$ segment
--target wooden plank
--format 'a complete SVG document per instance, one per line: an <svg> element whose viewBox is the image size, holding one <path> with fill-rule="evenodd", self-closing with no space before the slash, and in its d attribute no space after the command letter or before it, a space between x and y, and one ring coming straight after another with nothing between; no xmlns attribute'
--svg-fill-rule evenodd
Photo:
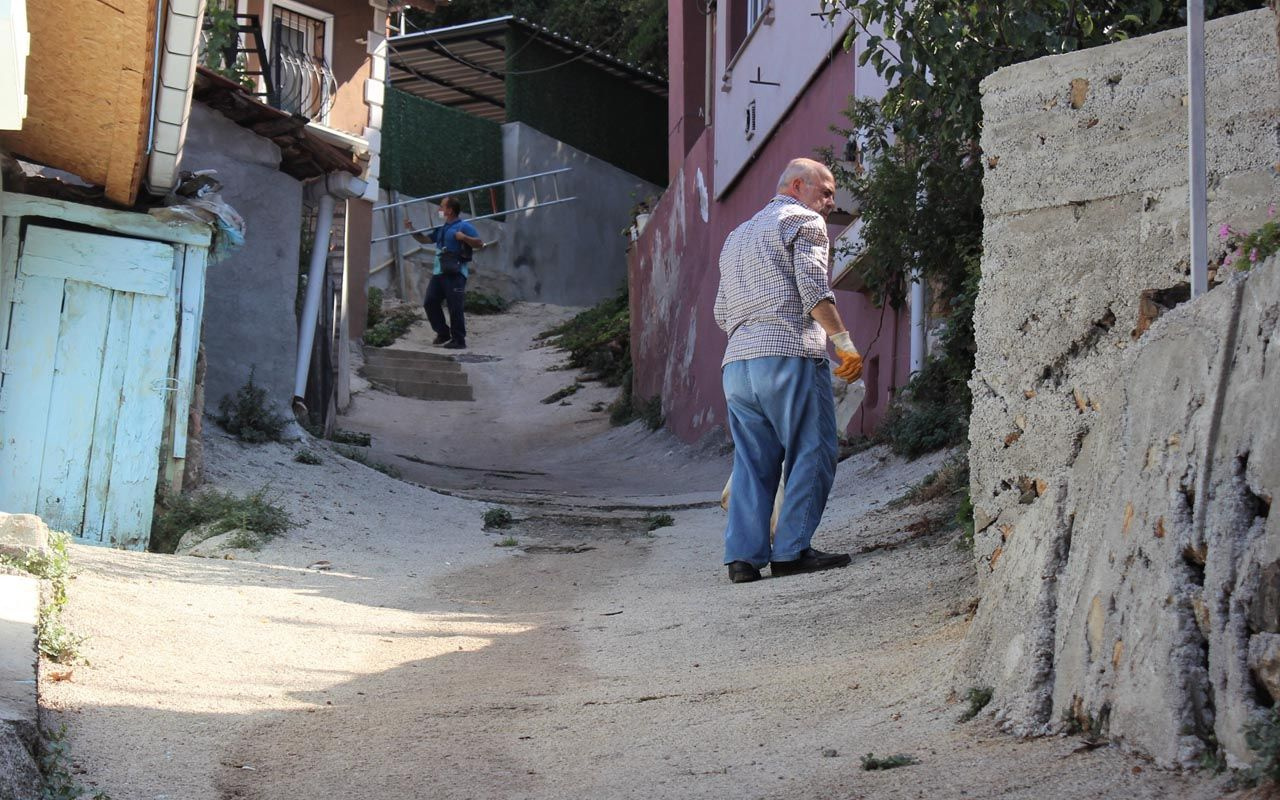
<svg viewBox="0 0 1280 800"><path fill-rule="evenodd" d="M176 325L173 306L170 298L135 295L130 323L128 357L123 386L123 394L115 436L114 453L104 526L105 539L112 545L129 549L145 549L149 537L155 491L158 478L160 446L163 433L170 362Z"/></svg>
<svg viewBox="0 0 1280 800"><path fill-rule="evenodd" d="M204 224L188 222L166 222L147 214L109 210L76 203L15 193L0 193L0 215L16 217L21 216L35 216L52 218L160 241L209 247L212 236L210 227Z"/></svg>
<svg viewBox="0 0 1280 800"><path fill-rule="evenodd" d="M20 268L21 274L81 281L110 289L142 294L169 296L172 287L173 275L173 247L169 244L136 239L32 226L27 229Z"/></svg>
<svg viewBox="0 0 1280 800"><path fill-rule="evenodd" d="M178 359L176 377L178 390L173 412L173 458L184 459L186 453L189 410L194 387L195 371L200 339L201 319L203 307L207 250L188 246L185 250L181 295L181 327L179 332Z"/></svg>
<svg viewBox="0 0 1280 800"><path fill-rule="evenodd" d="M54 423L48 426L40 475L36 511L52 529L81 535L87 492L89 461L97 407L97 399L111 304L111 291L90 284L68 281L65 286L63 307L59 325L48 417Z"/></svg>
<svg viewBox="0 0 1280 800"><path fill-rule="evenodd" d="M25 279L16 295L8 347L5 353L5 385L0 397L0 510L13 513L35 513L41 464L48 421L48 407L52 388L57 324L63 300L64 281L58 279L34 277Z"/></svg>
<svg viewBox="0 0 1280 800"><path fill-rule="evenodd" d="M124 401L124 379L129 360L129 338L133 309L134 295L116 292L111 294L108 326L104 342L103 367L96 393L95 419L89 461L84 520L81 531L81 538L89 543L104 544L107 540L104 530L114 455L115 438L119 414Z"/></svg>

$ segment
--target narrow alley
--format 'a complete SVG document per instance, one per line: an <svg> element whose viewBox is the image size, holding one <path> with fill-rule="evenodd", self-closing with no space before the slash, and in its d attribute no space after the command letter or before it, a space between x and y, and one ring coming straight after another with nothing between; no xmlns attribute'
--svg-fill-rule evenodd
<svg viewBox="0 0 1280 800"><path fill-rule="evenodd" d="M527 303L503 315L475 318L465 369L476 401L425 402L361 387L341 427L373 434L369 460L400 469L399 480L336 454L320 441L245 446L210 425L205 431L208 480L217 490L266 491L298 525L257 552L239 550L216 560L73 546L68 626L83 636L87 663L68 669L42 661L41 687L47 727L67 726L67 747L82 782L116 800L396 798L1213 798L1221 794L1221 780L1164 772L1117 749L1068 735L1024 741L1001 733L989 713L959 723L965 704L948 680L976 598L972 558L955 544L959 533L929 505L894 502L947 458L943 452L908 463L874 447L844 460L817 542L856 554L847 569L734 586L721 566L719 491L730 465L724 452L697 452L638 423L615 429L600 410L618 391L589 383L558 404L538 402L577 377L559 368L565 355L533 338L572 311ZM862 758L906 755L917 763L895 770L866 771ZM485 531L483 515L497 506L512 511L512 527ZM416 326L398 348L427 350L425 326ZM318 466L293 461L303 447L322 455ZM675 524L648 530L657 513L671 514Z"/></svg>

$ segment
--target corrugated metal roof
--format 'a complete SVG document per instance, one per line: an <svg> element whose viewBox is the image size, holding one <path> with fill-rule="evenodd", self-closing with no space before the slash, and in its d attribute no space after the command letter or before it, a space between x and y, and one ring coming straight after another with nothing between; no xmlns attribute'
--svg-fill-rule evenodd
<svg viewBox="0 0 1280 800"><path fill-rule="evenodd" d="M664 97L668 94L666 81L658 76L518 17L506 16L493 19L389 37L389 80L392 87L457 110L502 123L506 121L506 91L507 31L513 27L533 34L539 41L564 53L566 61L584 61L621 79Z"/></svg>

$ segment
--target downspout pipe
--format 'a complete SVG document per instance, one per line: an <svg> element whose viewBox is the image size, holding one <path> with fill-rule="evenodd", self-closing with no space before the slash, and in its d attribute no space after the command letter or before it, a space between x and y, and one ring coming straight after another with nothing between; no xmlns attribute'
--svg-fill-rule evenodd
<svg viewBox="0 0 1280 800"><path fill-rule="evenodd" d="M309 265L307 289L300 321L293 404L295 411L305 408L304 399L327 261L329 253L330 233L333 222L336 201L362 197L367 182L344 172L326 174L323 178L308 184L305 190L307 200L316 204L319 210Z"/></svg>
<svg viewBox="0 0 1280 800"><path fill-rule="evenodd" d="M909 368L912 375L922 370L925 355L925 296L924 285L918 274L912 280L910 287L910 343Z"/></svg>

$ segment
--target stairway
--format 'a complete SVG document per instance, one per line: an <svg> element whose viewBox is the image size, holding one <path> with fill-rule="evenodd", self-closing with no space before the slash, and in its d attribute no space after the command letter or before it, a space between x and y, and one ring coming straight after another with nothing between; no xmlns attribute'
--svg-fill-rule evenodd
<svg viewBox="0 0 1280 800"><path fill-rule="evenodd" d="M427 400L474 401L473 391L460 364L449 356L435 353L371 347L363 348L365 363L360 373L374 385L404 396Z"/></svg>

